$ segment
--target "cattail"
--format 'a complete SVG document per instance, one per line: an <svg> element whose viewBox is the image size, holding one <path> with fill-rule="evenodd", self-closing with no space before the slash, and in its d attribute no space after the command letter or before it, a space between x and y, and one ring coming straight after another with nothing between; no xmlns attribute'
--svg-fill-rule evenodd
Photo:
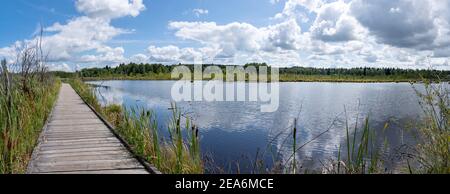
<svg viewBox="0 0 450 194"><path fill-rule="evenodd" d="M196 127L195 135L198 139L199 130L198 127Z"/></svg>
<svg viewBox="0 0 450 194"><path fill-rule="evenodd" d="M297 119L295 119L294 122L294 128L293 135L294 141L296 139L297 129Z"/></svg>
<svg viewBox="0 0 450 194"><path fill-rule="evenodd" d="M176 120L176 124L177 132L179 130L180 126L180 119L178 119Z"/></svg>

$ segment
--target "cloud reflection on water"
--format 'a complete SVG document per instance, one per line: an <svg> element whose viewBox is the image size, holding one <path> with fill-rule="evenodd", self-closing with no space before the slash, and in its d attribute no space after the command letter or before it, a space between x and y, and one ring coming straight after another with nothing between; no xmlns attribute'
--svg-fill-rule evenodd
<svg viewBox="0 0 450 194"><path fill-rule="evenodd" d="M414 92L409 84L396 84L390 83L378 84L330 83L281 83L280 88L280 107L278 111L273 113L260 113L260 103L256 102L184 102L176 104L185 112L189 112L196 124L200 127L202 135L202 148L213 155L217 161L223 165L228 162L239 160L240 155L254 156L258 148L265 150L273 138L278 137L270 144L280 155L285 160L292 155L292 127L293 119L298 117L298 145L302 145L329 128L331 130L318 139L310 143L298 152L297 159L310 159L324 161L336 157L339 145L344 143L345 137L345 122L344 105L347 112L347 116L350 126L354 125L357 114L361 125L366 116L370 115L371 125L375 130L381 130L387 121L404 121L417 119L420 115L420 110ZM170 116L170 108L171 99L170 92L172 81L107 81L101 83L110 89L98 88L103 97L104 103L118 103L128 106L144 106L156 112L162 125L166 124ZM400 123L389 129L390 141L394 146L402 142L398 132L402 125Z"/></svg>

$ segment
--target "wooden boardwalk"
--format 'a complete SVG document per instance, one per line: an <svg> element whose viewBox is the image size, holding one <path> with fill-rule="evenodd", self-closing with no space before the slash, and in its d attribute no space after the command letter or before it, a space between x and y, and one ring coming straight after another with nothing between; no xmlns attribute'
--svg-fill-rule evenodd
<svg viewBox="0 0 450 194"><path fill-rule="evenodd" d="M40 137L40 142L33 152L32 160L28 167L28 173L36 173L43 174L47 173L56 174L74 173L89 174L145 174L149 173L144 166L132 155L115 135L110 130L104 122L86 105L69 84L63 84L57 101L49 120Z"/></svg>

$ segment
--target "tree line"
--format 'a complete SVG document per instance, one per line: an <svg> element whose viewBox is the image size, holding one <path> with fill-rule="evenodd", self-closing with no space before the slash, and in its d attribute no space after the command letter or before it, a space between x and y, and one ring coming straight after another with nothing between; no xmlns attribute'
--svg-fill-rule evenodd
<svg viewBox="0 0 450 194"><path fill-rule="evenodd" d="M438 75L440 79L448 80L450 77L450 71L437 70L415 69L385 68L357 67L359 68L324 68L302 67L284 67L279 69L280 74L293 75L320 76L340 76L375 77L398 77L410 79L430 78L434 78ZM77 74L82 77L90 77L94 78L96 77L119 76L148 76L162 74L170 74L175 67L183 65L189 67L192 71L195 65L189 64L166 65L160 64L142 64L130 63L128 64L121 64L116 67L107 66L103 68L89 68L78 71ZM270 66L265 63L248 63L243 67L253 66L257 68L261 66ZM225 72L226 66L236 66L234 65L228 65L206 64L202 66L205 68L213 65L219 67ZM60 72L54 72L61 77L68 77L74 75L70 73Z"/></svg>

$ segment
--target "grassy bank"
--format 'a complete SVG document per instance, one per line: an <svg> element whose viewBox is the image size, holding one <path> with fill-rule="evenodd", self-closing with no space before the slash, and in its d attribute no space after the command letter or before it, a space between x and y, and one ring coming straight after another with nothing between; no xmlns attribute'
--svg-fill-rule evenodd
<svg viewBox="0 0 450 194"><path fill-rule="evenodd" d="M204 172L204 168L199 145L198 129L192 122L190 118L180 113L175 105L172 106L173 116L168 129L171 138L166 139L160 136L161 131L156 120L156 116L152 111L138 108L130 109L126 109L118 105L112 105L105 107L100 106L91 88L79 79L69 79L67 80L82 98L107 119L110 123L114 125L116 131L132 148L136 154L157 167L161 172L171 174L189 174L193 173L198 174Z"/></svg>
<svg viewBox="0 0 450 194"><path fill-rule="evenodd" d="M55 79L44 72L37 73L33 76L26 77L20 74L13 74L9 72L5 61L3 61L0 70L0 155L0 174L9 173L23 173L25 172L33 150L36 144L41 131L52 109L53 105L56 100L60 85L59 79Z"/></svg>

